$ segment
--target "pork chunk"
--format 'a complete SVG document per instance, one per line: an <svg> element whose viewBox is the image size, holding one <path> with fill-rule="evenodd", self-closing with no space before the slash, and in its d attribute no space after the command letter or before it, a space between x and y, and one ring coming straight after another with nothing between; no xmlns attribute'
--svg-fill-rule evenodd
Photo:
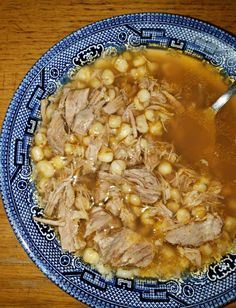
<svg viewBox="0 0 236 308"><path fill-rule="evenodd" d="M199 250L195 248L192 248L186 247L184 248L183 249L183 254L190 262L199 267L200 265L201 267L201 254Z"/></svg>
<svg viewBox="0 0 236 308"><path fill-rule="evenodd" d="M85 88L87 89L77 90L71 90L67 95L65 102L65 119L69 127L72 125L75 115L79 113L81 111L86 108L88 99L89 92L89 88Z"/></svg>
<svg viewBox="0 0 236 308"><path fill-rule="evenodd" d="M146 267L152 262L154 255L152 244L148 242L144 239L137 233L126 228L122 228L121 230L113 232L112 234L108 235L102 232L97 234L94 239L98 246L105 263L109 263L113 266L118 267L132 266L139 267Z"/></svg>
<svg viewBox="0 0 236 308"><path fill-rule="evenodd" d="M125 105L125 103L124 99L122 95L121 95L119 96L118 96L113 100L109 102L108 103L103 109L105 113L109 114L113 114L115 113L121 108Z"/></svg>
<svg viewBox="0 0 236 308"><path fill-rule="evenodd" d="M72 210L70 211L67 209L64 214L63 221L64 219L64 224L58 227L62 249L66 250L70 252L73 252L77 250L77 238L76 238L78 231L79 226L78 224L78 220L74 219L73 218L73 214L75 214L78 212ZM59 205L63 207L62 203Z"/></svg>
<svg viewBox="0 0 236 308"><path fill-rule="evenodd" d="M64 91L65 92L62 96L59 106L60 106L60 110L62 114L69 129L75 133L84 135L87 131L94 119L94 114L91 108L88 107L89 103L88 101L89 93L89 88L80 90L76 90Z"/></svg>
<svg viewBox="0 0 236 308"><path fill-rule="evenodd" d="M96 162L99 151L101 149L102 145L102 140L98 139L96 139L90 142L86 151L85 154L86 159L90 161L91 162L95 163Z"/></svg>
<svg viewBox="0 0 236 308"><path fill-rule="evenodd" d="M90 213L88 223L87 223L85 232L84 236L86 237L90 235L95 232L103 231L105 229L115 228L120 226L118 221L110 214L101 208L97 207L94 207Z"/></svg>
<svg viewBox="0 0 236 308"><path fill-rule="evenodd" d="M84 135L86 134L94 119L94 114L91 109L85 109L81 111L75 116L71 129L72 127L72 131L78 134Z"/></svg>
<svg viewBox="0 0 236 308"><path fill-rule="evenodd" d="M192 246L197 247L206 242L211 241L218 237L221 231L223 224L222 220L217 214L213 215L214 214L208 214L207 219L201 222L193 222L189 224L182 226L168 232L165 237L166 241L172 244L178 244L182 246Z"/></svg>
<svg viewBox="0 0 236 308"><path fill-rule="evenodd" d="M50 145L55 153L58 153L63 155L64 151L64 146L65 142L68 137L67 133L66 133L64 120L63 120L61 115L60 112L56 111L55 111L53 115L47 131L47 137L49 145Z"/></svg>
<svg viewBox="0 0 236 308"><path fill-rule="evenodd" d="M139 168L141 169L136 168L138 169L131 169L125 170L124 175L125 179L135 185L136 190L139 194L141 198L142 202L149 204L155 203L159 198L161 194L160 190L160 186L156 177L149 171L145 168Z"/></svg>
<svg viewBox="0 0 236 308"><path fill-rule="evenodd" d="M52 216L54 212L58 207L60 203L64 204L64 208L66 206L69 208L71 208L74 202L75 198L75 196L73 188L70 182L68 181L64 181L56 186L54 190L50 192L48 192L48 200L44 210L44 212L48 217Z"/></svg>

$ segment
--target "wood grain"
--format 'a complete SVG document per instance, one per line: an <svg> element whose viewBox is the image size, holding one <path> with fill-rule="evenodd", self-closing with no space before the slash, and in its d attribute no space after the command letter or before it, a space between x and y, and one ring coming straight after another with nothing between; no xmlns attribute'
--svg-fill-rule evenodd
<svg viewBox="0 0 236 308"><path fill-rule="evenodd" d="M230 0L174 0L144 1L96 0L92 1L84 0L0 0L0 125L2 124L4 116L13 94L23 77L39 57L49 48L66 35L81 27L98 20L115 15L134 12L166 12L187 15L210 22L236 34L236 1ZM0 307L86 307L62 291L44 276L32 262L18 243L8 222L2 205L0 208ZM234 303L230 307L236 307Z"/></svg>

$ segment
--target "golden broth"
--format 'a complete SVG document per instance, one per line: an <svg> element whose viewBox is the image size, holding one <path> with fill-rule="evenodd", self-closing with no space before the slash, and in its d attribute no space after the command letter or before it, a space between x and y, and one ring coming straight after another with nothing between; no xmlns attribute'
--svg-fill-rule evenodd
<svg viewBox="0 0 236 308"><path fill-rule="evenodd" d="M155 246L155 256L150 265L140 269L133 274L140 276L165 278L178 277L185 272L201 268L215 260L219 260L221 256L230 251L235 234L236 190L236 96L213 118L202 116L206 109L228 88L230 81L222 76L216 68L206 63L172 50L167 51L150 49L137 51L126 51L120 56L126 63L128 68L125 72L117 71L115 66L118 56L100 59L88 66L89 76L86 80L75 75L72 81L64 87L70 89L97 88L101 83L101 75L107 68L113 73L114 79L108 87L105 97L111 97L114 89L118 88L125 92L128 99L126 106L131 105L137 96L140 80L146 76L162 85L177 98L186 111L174 114L164 121L161 133L153 134L151 129L152 125L152 119L149 123L149 129L137 135L147 143L166 142L173 143L177 154L180 158L172 163L175 172L181 168L179 163L208 177L210 181L219 180L223 186L221 194L224 198L221 205L216 204L214 209L225 221L222 232L218 238L203 244L197 248L202 260L201 266L194 265L183 253L183 247L165 242L165 232L168 222L161 215L157 217L148 217L144 215L146 208L145 202L141 202L138 195L131 201L131 194L126 192L120 193L123 204L128 207L135 220L130 228L144 237ZM73 134L66 143L64 156L62 160L54 153L47 142L39 145L44 151L43 157L51 164L47 173L40 167L36 173L36 180L42 199L47 200L45 189L46 185L51 185L52 179L60 182L65 176L62 170L67 166L72 170L78 165L82 168L88 167L83 159L91 138L89 131L85 136ZM100 170L108 171L111 166L102 159L94 170L85 171L81 174L79 169L73 179L78 182L72 186L77 194L76 185L81 183L86 185L92 193L100 187L99 174ZM122 142L119 136L119 129L110 127L106 146L115 153L116 145ZM75 253L89 260L85 252L87 247L97 250L92 234L85 239L85 246ZM78 238L83 242L88 220L81 220ZM100 129L107 127L110 117L103 113L99 119ZM176 204L162 201L172 209L175 220L179 208L175 210ZM141 109L133 109L136 119L145 112L145 108ZM172 171L165 179L171 186L175 175ZM140 65L134 65L134 61L140 56L145 59L144 64ZM51 106L53 111L57 109L62 95L58 94L59 99L53 99L57 102ZM176 121L184 126L186 135L183 135L183 131L176 129ZM126 111L121 109L116 112L119 118ZM48 128L48 122L41 129L44 135ZM32 157L38 167L40 159ZM190 213L190 221L195 220L194 215ZM101 201L101 206L106 208L106 202ZM122 224L117 217L113 226L118 222ZM195 124L192 120L193 117L198 120ZM56 172L50 172L54 165ZM49 154L45 154L45 146ZM138 168L143 161L137 163ZM108 232L106 227L103 232ZM112 266L109 270L115 270Z"/></svg>

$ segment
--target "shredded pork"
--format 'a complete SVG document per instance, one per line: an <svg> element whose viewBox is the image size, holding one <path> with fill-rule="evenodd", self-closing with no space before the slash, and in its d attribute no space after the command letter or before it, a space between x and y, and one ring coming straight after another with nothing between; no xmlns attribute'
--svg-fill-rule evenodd
<svg viewBox="0 0 236 308"><path fill-rule="evenodd" d="M114 266L117 267L129 266L144 267L150 264L153 259L154 255L153 249L151 244L144 239L137 233L125 228L113 233L109 236L104 235L104 233L100 233L96 235L94 239L98 246L101 252L104 262L109 263Z"/></svg>
<svg viewBox="0 0 236 308"><path fill-rule="evenodd" d="M183 246L192 246L197 247L206 242L211 241L217 238L221 231L223 224L222 220L219 216L215 215L209 214L205 221L199 222L193 222L187 225L179 227L173 230L169 231L166 235L166 241L172 244L179 244Z"/></svg>
<svg viewBox="0 0 236 308"><path fill-rule="evenodd" d="M36 222L50 225L56 228L63 250L79 254L95 267L107 266L113 271L131 269L144 276L149 276L162 270L161 255L168 255L166 249L175 251L175 257L167 262L177 267L189 261L189 270L199 268L204 264L204 244L216 241L220 238L223 228L223 218L224 200L221 194L222 184L207 172L191 168L176 151L172 143L165 140L165 133L168 129L169 120L185 110L186 106L181 99L181 90L163 80L153 78L151 69L147 74L151 62L144 57L145 64L141 67L134 66L132 72L132 61L127 60L129 69L123 73L124 67L118 68L121 55L111 63L111 69L103 69L95 64L85 67L85 74L81 80L80 71L74 77L71 82L52 96L43 100L41 105L42 121L41 129L47 141L45 145L40 144L44 157L41 162L31 154L36 166L35 175L44 216L34 218ZM46 162L45 168L38 168L38 164ZM140 72L146 72L144 76L137 77ZM175 265L175 259L184 262ZM180 274L186 268L177 270ZM131 58L135 58L135 54L130 53Z"/></svg>

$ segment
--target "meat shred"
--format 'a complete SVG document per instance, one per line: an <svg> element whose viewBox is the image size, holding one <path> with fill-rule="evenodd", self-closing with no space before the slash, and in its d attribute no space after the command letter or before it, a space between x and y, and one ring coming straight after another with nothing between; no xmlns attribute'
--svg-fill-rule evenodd
<svg viewBox="0 0 236 308"><path fill-rule="evenodd" d="M34 218L36 225L47 224L54 227L59 238L62 249L80 256L99 270L108 273L123 273L124 278L131 272L144 277L173 278L188 270L200 269L216 256L220 256L227 251L232 235L231 229L235 221L225 210L230 198L225 199L221 196L224 186L211 173L209 165L204 156L200 158L201 168L198 164L191 166L177 151L167 134L171 124L179 114L188 111L191 100L184 101L189 90L188 83L184 89L175 83L171 84L165 80L165 66L157 64L149 54L155 51L143 49L137 53L127 50L125 54L120 54L110 61L105 58L79 69L67 85L63 86L54 94L42 100L41 105L42 122L35 136L32 147L31 157L34 164L34 177L38 190L40 204L43 208L43 215Z"/></svg>

